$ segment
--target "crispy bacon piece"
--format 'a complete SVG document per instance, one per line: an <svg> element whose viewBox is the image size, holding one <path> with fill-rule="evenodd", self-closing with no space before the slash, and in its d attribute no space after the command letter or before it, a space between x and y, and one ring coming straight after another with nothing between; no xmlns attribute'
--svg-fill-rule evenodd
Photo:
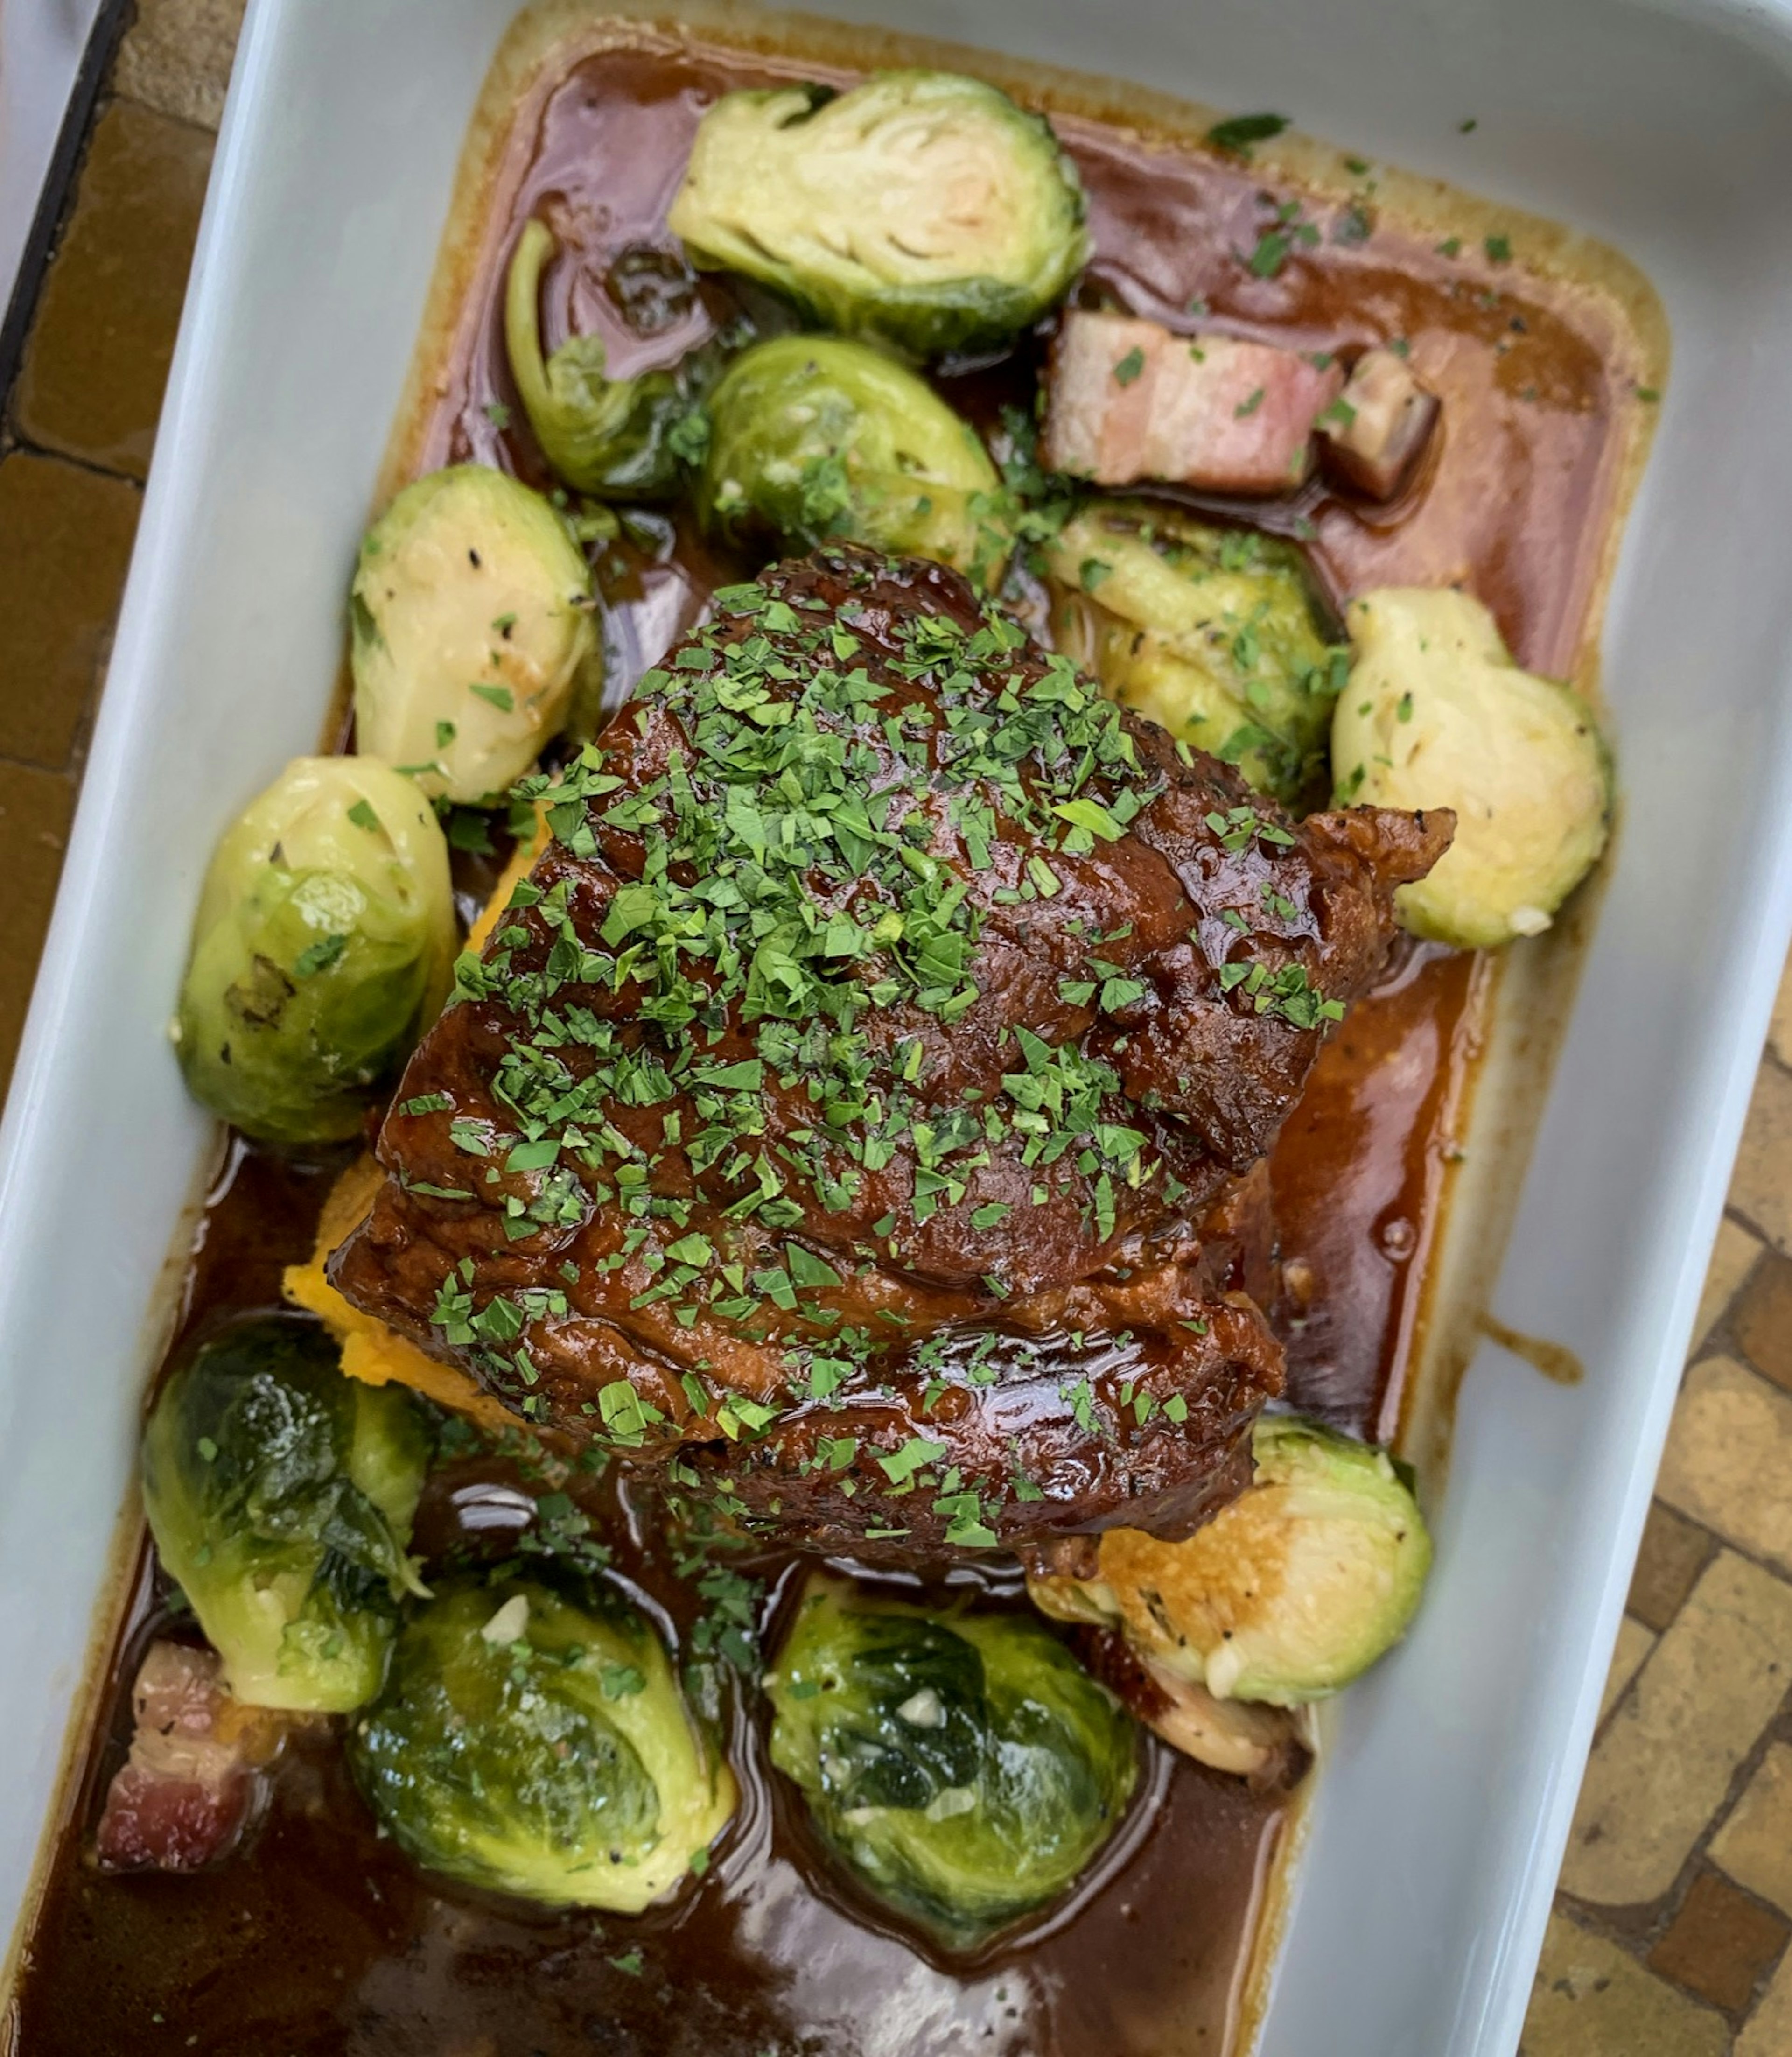
<svg viewBox="0 0 1792 2057"><path fill-rule="evenodd" d="M97 1857L103 1869L187 1872L211 1865L232 1849L257 1809L263 1793L259 1770L277 1751L284 1724L278 1715L236 1702L222 1687L220 1660L209 1651L161 1639L152 1644L140 1667L132 1694L136 1726L127 1762L113 1779L97 1833Z"/></svg>
<svg viewBox="0 0 1792 2057"><path fill-rule="evenodd" d="M1441 402L1418 382L1406 359L1390 348L1370 350L1353 368L1339 401L1319 424L1326 465L1358 490L1379 501L1392 499L1413 475L1440 416Z"/></svg>
<svg viewBox="0 0 1792 2057"><path fill-rule="evenodd" d="M1337 400L1345 375L1335 362L1317 363L1296 351L1223 335L1179 336L1153 321L1074 310L1064 316L1053 351L1042 454L1048 467L1111 487L1150 480L1246 495L1280 495L1297 489L1310 470L1315 422Z"/></svg>

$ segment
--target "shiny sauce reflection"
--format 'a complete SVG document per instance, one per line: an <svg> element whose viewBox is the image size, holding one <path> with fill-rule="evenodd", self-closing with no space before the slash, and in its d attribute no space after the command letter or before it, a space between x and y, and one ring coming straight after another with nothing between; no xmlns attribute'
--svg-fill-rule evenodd
<svg viewBox="0 0 1792 2057"><path fill-rule="evenodd" d="M1216 2057L1232 2047L1252 1936L1286 1820L1277 1807L1145 1740L1141 1799L1121 1837L1067 1908L971 1964L947 1965L885 1925L829 1867L767 1762L757 1704L730 1713L743 1807L707 1878L638 1920L536 1912L430 1883L377 1837L326 1733L295 1742L254 1846L216 1872L188 1878L102 1877L85 1858L97 1801L123 1750L134 1659L164 1615L146 1572L115 1663L110 1711L95 1735L14 2006L17 2057L200 2052L200 2057L925 2057L959 2050L1003 2057ZM1335 594L1382 582L1466 577L1494 608L1523 662L1566 671L1578 656L1611 502L1620 377L1598 307L1517 275L1493 283L1390 228L1353 243L1322 208L1322 239L1267 280L1239 263L1277 200L1248 170L1071 117L1061 125L1087 180L1099 252L1094 278L1144 313L1181 315L1197 297L1227 326L1319 347L1399 336L1446 400L1446 438L1421 497L1371 514L1310 491L1300 504L1258 513L1282 528L1311 522L1316 561ZM1476 1048L1486 973L1476 961L1413 946L1329 1045L1271 1167L1287 1289L1279 1310L1295 1403L1365 1435L1394 1427ZM415 446L418 468L475 458L550 485L525 435L500 426L516 400L501 358L498 283L517 225L542 212L565 247L546 284L546 339L599 333L618 375L694 343L743 311L765 323L783 317L716 279L688 283L639 335L603 276L623 245L669 248L663 216L702 108L727 87L833 71L640 33L638 46L593 57L528 97L493 192L493 212ZM235 1145L206 1207L180 1314L183 1334L277 1300L279 1267L305 1254L333 1163L299 1164ZM612 703L697 619L713 586L749 569L714 557L685 519L652 515L599 551ZM435 1480L419 1528L425 1550L501 1548L524 1513L528 1480L489 1462L450 1470ZM663 1562L651 1504L627 1504L612 1477L593 1508L619 1542L619 1570L682 1632L693 1606ZM953 401L983 423L1031 394L1039 346L1025 339L1011 361L945 382ZM756 1562L776 1607L796 1568L774 1556ZM463 859L458 882L472 905L490 881ZM991 1604L1018 1604L1012 1575L987 1580Z"/></svg>

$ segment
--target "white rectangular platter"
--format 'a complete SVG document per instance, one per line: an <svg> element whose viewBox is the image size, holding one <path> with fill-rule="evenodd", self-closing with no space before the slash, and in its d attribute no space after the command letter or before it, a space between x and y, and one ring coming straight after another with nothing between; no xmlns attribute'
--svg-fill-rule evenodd
<svg viewBox="0 0 1792 2057"><path fill-rule="evenodd" d="M1493 1305L1503 1319L1576 1351L1584 1381L1558 1387L1488 1343L1465 1381L1430 1599L1410 1643L1349 1699L1318 1794L1260 2049L1274 2057L1506 2057L1514 2049L1603 1678L1792 918L1792 581L1784 572L1792 462L1784 347L1792 322L1792 8L1706 0L818 0L814 10L963 42L1235 109L1281 108L1315 135L1604 237L1645 270L1667 303L1675 358L1655 455L1631 518L1607 621L1604 669L1625 797L1612 870ZM130 1477L159 1278L212 1133L184 1095L164 1038L200 873L217 830L288 756L313 747L340 656L342 595L413 354L467 124L515 0L252 0L104 707L0 1148L0 1922L22 1903L49 1810Z"/></svg>

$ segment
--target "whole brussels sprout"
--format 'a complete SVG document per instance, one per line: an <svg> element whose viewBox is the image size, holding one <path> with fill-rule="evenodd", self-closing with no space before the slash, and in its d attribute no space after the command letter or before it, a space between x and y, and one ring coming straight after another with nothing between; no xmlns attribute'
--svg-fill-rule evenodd
<svg viewBox="0 0 1792 2057"><path fill-rule="evenodd" d="M919 1921L949 1947L968 1949L1067 1890L1119 1824L1136 1781L1136 1733L1126 1715L1054 1635L1026 1615L940 1614L867 1595L821 1575L810 1579L767 1685L775 1709L771 1758L801 1789L820 1833L878 1900Z"/></svg>
<svg viewBox="0 0 1792 2057"><path fill-rule="evenodd" d="M1363 595L1346 610L1355 660L1332 721L1332 761L1339 802L1455 811L1454 842L1424 881L1398 889L1394 901L1400 922L1414 933L1465 949L1489 948L1541 931L1604 851L1612 799L1610 761L1590 707L1571 688L1517 668L1484 604L1454 589L1387 589Z"/></svg>
<svg viewBox="0 0 1792 2057"><path fill-rule="evenodd" d="M602 668L589 568L560 513L543 497L497 470L463 464L429 474L405 488L364 537L351 593L351 656L358 748L413 775L425 792L458 803L489 802L527 771L565 722L576 697L589 700Z"/></svg>
<svg viewBox="0 0 1792 2057"><path fill-rule="evenodd" d="M703 116L668 223L697 266L738 271L782 291L824 327L885 342L916 357L994 347L1027 327L1065 295L1090 249L1080 177L1046 124L981 80L944 73L909 69L883 73L842 94L810 85L726 93Z"/></svg>
<svg viewBox="0 0 1792 2057"><path fill-rule="evenodd" d="M538 308L541 275L557 248L551 231L539 220L531 220L522 231L508 275L505 306L506 348L512 374L532 430L551 468L568 486L588 495L635 501L665 497L680 490L691 462L700 456L705 433L699 404L718 368L720 350L707 347L688 354L678 365L618 380L607 377L605 345L595 335L572 339L544 362Z"/></svg>
<svg viewBox="0 0 1792 2057"><path fill-rule="evenodd" d="M259 1140L302 1144L347 1139L359 1132L370 1093L394 1076L447 996L457 938L446 842L432 809L409 781L370 757L296 759L219 841L205 878L172 1032L188 1088L201 1103Z"/></svg>
<svg viewBox="0 0 1792 2057"><path fill-rule="evenodd" d="M761 543L799 553L830 537L847 538L895 553L925 555L968 571L987 549L974 502L997 491L999 475L975 434L919 378L869 346L833 339L789 335L760 343L743 354L715 389L710 404L711 434L700 488L706 520L713 529L735 544Z"/></svg>
<svg viewBox="0 0 1792 2057"><path fill-rule="evenodd" d="M350 1736L350 1763L361 1789L399 1846L421 1866L465 1882L556 1906L576 1904L635 1914L674 1887L726 1825L738 1801L733 1775L698 1735L655 1630L635 1608L605 1593L582 1607L533 1582L511 1580L496 1585L465 1580L445 1587L401 1631L385 1690Z"/></svg>
<svg viewBox="0 0 1792 2057"><path fill-rule="evenodd" d="M318 1712L346 1712L368 1701L380 1687L402 1593L422 1591L405 1552L429 1454L430 1438L413 1400L399 1386L376 1389L342 1376L334 1345L317 1326L292 1316L264 1316L239 1322L203 1346L167 1380L155 1399L141 1447L142 1488L149 1523L164 1568L177 1580L221 1659L229 1693L249 1705Z"/></svg>
<svg viewBox="0 0 1792 2057"><path fill-rule="evenodd" d="M1344 679L1345 652L1332 646L1326 612L1301 553L1295 545L1252 530L1216 528L1166 505L1133 501L1095 501L1078 511L1046 546L1054 593L1053 630L1062 648L1119 699L1192 745L1236 766L1252 784L1295 808L1317 802L1325 787L1325 743L1335 697Z"/></svg>
<svg viewBox="0 0 1792 2057"><path fill-rule="evenodd" d="M1149 1665L1201 1686L1216 1698L1293 1706L1331 1695L1367 1669L1402 1636L1418 1606L1432 1557L1430 1536L1415 1500L1385 1452L1294 1416L1262 1417L1253 1436L1256 1478L1247 1491L1185 1541L1163 1541L1132 1530L1111 1529L1102 1536L1097 1578L1075 1591L1076 1581L1034 1580L1034 1599L1055 1617L1118 1624Z"/></svg>

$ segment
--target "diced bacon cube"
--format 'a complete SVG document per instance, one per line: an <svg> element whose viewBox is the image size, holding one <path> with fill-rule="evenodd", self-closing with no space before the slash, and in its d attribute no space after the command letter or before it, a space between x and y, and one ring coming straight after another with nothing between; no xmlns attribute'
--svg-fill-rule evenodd
<svg viewBox="0 0 1792 2057"><path fill-rule="evenodd" d="M220 1660L212 1651L160 1640L146 1654L133 1689L134 1731L129 1759L112 1782L97 1833L96 1855L105 1869L188 1871L208 1865L223 1855L241 1833L259 1795L256 1769L278 1750L282 1729L280 1717L235 1702L222 1688Z"/></svg>
<svg viewBox="0 0 1792 2057"><path fill-rule="evenodd" d="M1110 487L1154 480L1218 492L1257 496L1292 493L1308 474L1315 418L1336 400L1345 381L1342 368L1281 347L1221 335L1178 336L1157 323L1125 316L1072 311L1064 316L1053 352L1042 454L1048 467Z"/></svg>
<svg viewBox="0 0 1792 2057"><path fill-rule="evenodd" d="M1380 501L1392 499L1411 476L1440 414L1441 402L1420 383L1404 358L1390 348L1375 348L1367 352L1354 367L1337 402L1319 423L1327 466L1363 493Z"/></svg>

